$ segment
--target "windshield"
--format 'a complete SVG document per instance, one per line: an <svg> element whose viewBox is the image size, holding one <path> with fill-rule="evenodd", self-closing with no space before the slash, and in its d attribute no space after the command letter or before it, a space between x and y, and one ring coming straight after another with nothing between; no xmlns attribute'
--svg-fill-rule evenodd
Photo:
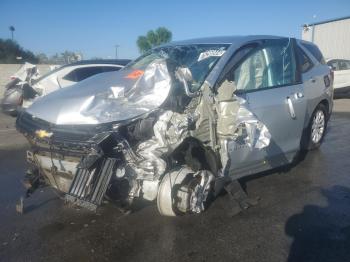
<svg viewBox="0 0 350 262"><path fill-rule="evenodd" d="M189 45L167 46L153 49L130 64L126 68L137 70L143 70L156 59L166 59L168 65L173 65L168 68L169 72L174 74L178 67L187 68L190 70L192 77L189 86L192 92L198 91L206 77L216 63L225 52L228 46L224 44L197 44L195 45Z"/></svg>

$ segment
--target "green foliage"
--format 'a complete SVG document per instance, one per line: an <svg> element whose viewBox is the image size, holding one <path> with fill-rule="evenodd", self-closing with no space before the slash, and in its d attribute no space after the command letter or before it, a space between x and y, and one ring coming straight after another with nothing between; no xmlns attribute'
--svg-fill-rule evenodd
<svg viewBox="0 0 350 262"><path fill-rule="evenodd" d="M141 53L145 53L146 52L152 48L171 41L172 37L172 32L166 28L164 27L160 27L155 30L151 30L147 32L146 36L139 36L137 40L137 45Z"/></svg>
<svg viewBox="0 0 350 262"><path fill-rule="evenodd" d="M38 61L37 57L30 51L29 50L25 50L16 42L12 40L8 39L4 40L5 39L0 39L0 63L6 63L4 64L13 63L22 63L24 62L37 63ZM20 60L16 58L21 58Z"/></svg>
<svg viewBox="0 0 350 262"><path fill-rule="evenodd" d="M41 64L47 64L49 63L49 59L46 54L42 53L40 53L36 55L37 59L38 59L38 63Z"/></svg>
<svg viewBox="0 0 350 262"><path fill-rule="evenodd" d="M146 52L146 51L151 49L152 47L146 36L139 36L137 40L137 45L139 49L140 52L142 53Z"/></svg>
<svg viewBox="0 0 350 262"><path fill-rule="evenodd" d="M10 64L11 63L19 63L28 62L34 64L40 63L41 64L65 64L74 62L82 59L82 54L73 52L67 50L60 54L56 54L50 57L43 53L38 53L40 54L34 55L30 50L25 50L16 42L12 40L8 39L4 40L5 39L0 39L0 63Z"/></svg>

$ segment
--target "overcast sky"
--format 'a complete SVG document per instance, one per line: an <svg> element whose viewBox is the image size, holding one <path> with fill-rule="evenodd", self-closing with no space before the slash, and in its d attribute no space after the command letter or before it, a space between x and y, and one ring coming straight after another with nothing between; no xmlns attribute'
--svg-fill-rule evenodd
<svg viewBox="0 0 350 262"><path fill-rule="evenodd" d="M16 29L14 36L16 41L25 48L37 53L43 52L49 55L66 50L83 52L85 58L97 57L108 58L115 58L115 44L119 45L119 58L134 58L138 56L138 50L136 44L136 37L160 26L165 26L173 32L173 40L178 40L208 36L229 35L267 34L300 37L302 24L350 15L350 0L321 0L257 1L249 0L241 1L217 0L213 1L197 0L171 0L147 0L120 1L96 0L59 0L0 0L0 38L10 38L9 26L13 25Z"/></svg>

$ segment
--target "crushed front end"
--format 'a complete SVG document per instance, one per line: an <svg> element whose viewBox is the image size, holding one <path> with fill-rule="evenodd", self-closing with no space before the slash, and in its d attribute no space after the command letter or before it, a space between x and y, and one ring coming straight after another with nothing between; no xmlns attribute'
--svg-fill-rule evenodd
<svg viewBox="0 0 350 262"><path fill-rule="evenodd" d="M188 213L200 213L205 209L209 199L219 193L230 177L230 151L239 144L249 148L265 148L269 143L270 134L266 128L247 108L244 99L234 96L235 86L232 81L222 81L215 93L205 80L228 46L224 44L167 46L151 51L120 71L98 75L67 88L52 93L38 100L17 118L17 129L26 136L32 147L26 156L32 167L32 172L45 179L46 183L65 193L66 201L95 210L105 196L111 200L120 202L124 205L131 205L134 199L157 200L158 211L163 215L172 216Z"/></svg>
<svg viewBox="0 0 350 262"><path fill-rule="evenodd" d="M150 136L149 132L152 128L151 116L146 120L138 120L133 123L106 124L79 126L66 126L55 125L34 117L28 113L24 112L17 118L17 128L27 138L31 145L31 149L27 153L27 159L31 166L31 173L36 172L46 179L46 183L67 194L66 198L90 209L95 209L101 202L105 193L110 189L110 193L114 195L118 194L118 200L130 202L134 197L142 192L142 185L137 180L133 181L130 176L125 176L125 161L137 161L136 156L131 146L135 146L136 137L141 135L145 137ZM123 185L123 190L117 190L116 185ZM145 131L141 133L141 124Z"/></svg>

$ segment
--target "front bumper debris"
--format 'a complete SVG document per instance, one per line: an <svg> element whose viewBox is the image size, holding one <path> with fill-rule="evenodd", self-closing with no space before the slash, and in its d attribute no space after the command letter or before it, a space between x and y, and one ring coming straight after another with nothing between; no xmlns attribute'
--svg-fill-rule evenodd
<svg viewBox="0 0 350 262"><path fill-rule="evenodd" d="M107 158L97 161L90 168L83 167L83 165L85 158L83 158L78 167L68 192L65 196L66 202L74 204L88 209L94 212L101 203L106 192L111 179L113 173L115 169L116 159L112 158Z"/></svg>

